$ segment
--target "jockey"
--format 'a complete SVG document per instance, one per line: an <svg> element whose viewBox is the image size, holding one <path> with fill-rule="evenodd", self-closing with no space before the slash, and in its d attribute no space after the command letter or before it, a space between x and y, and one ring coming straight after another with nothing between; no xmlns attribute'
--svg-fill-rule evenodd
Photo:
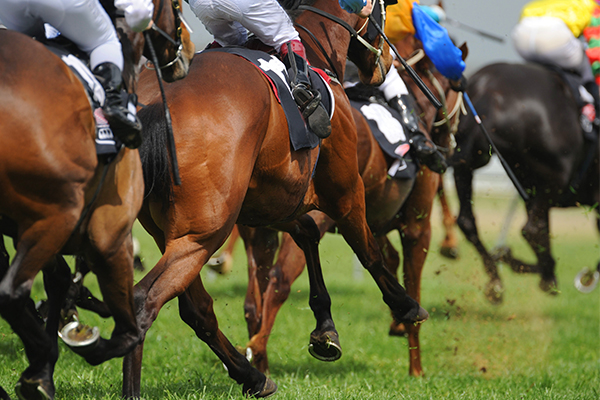
<svg viewBox="0 0 600 400"><path fill-rule="evenodd" d="M521 19L512 32L512 38L517 52L527 61L553 65L565 70L573 71L581 77L584 90L582 94L583 100L587 103L582 110L582 125L587 134L593 127L596 131L600 114L600 93L590 64L594 61L586 57L586 44L579 38L592 21L592 14L599 9L598 2L593 0L538 0L527 4L522 10ZM586 90L591 96L587 96Z"/></svg>
<svg viewBox="0 0 600 400"><path fill-rule="evenodd" d="M292 84L292 94L310 129L319 137L325 138L332 132L328 114L321 102L320 95L317 91L312 89L308 73L308 66L304 46L288 15L276 0L190 0L189 3L192 10L214 37L216 42L210 46L240 46L246 43L248 36L248 31L252 32L260 41L278 51L289 72ZM371 13L372 7L371 0L339 0L340 6L346 11L366 17Z"/></svg>
<svg viewBox="0 0 600 400"><path fill-rule="evenodd" d="M0 0L0 18L7 28L21 32L34 37L45 38L45 22L57 29L65 37L73 42L83 51L89 54L91 70L104 88L106 95L103 106L103 111L115 135L128 147L135 148L141 144L141 125L134 112L129 111L127 107L127 96L122 96L122 73L124 62L121 44L117 36L116 30L110 18L98 0ZM154 8L152 0L115 0L114 4L117 9L124 11L126 23L135 31L140 32L150 27Z"/></svg>
<svg viewBox="0 0 600 400"><path fill-rule="evenodd" d="M425 52L440 72L449 79L453 81L459 81L465 66L460 50L453 45L445 29L441 27L438 23L445 18L445 12L438 6L420 6L416 0L399 0L398 4L387 7L387 20L385 28L386 36L395 44L409 35L413 35L423 42ZM415 109L415 103L404 82L395 67L390 69L383 84L379 87L389 105L398 111L402 117L402 124L414 152L421 164L425 165L431 170L438 173L443 173L448 167L444 156L419 128L419 116ZM428 46L431 38L436 42L433 46ZM427 18L426 24L422 23ZM443 41L442 45L438 44Z"/></svg>

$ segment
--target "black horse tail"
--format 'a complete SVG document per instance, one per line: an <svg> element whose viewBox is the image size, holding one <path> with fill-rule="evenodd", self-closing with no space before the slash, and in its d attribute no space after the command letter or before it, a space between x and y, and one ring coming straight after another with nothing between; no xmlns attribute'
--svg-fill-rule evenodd
<svg viewBox="0 0 600 400"><path fill-rule="evenodd" d="M137 113L143 125L142 134L144 139L139 151L142 164L145 187L145 198L152 194L152 197L161 201L165 208L172 198L173 190L173 180L171 174L170 160L168 152L167 141L167 129L163 103L156 103L146 106Z"/></svg>

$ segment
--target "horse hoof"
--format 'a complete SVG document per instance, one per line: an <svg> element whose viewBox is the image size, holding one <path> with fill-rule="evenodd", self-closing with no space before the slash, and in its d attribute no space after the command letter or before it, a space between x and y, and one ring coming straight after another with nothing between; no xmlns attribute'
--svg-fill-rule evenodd
<svg viewBox="0 0 600 400"><path fill-rule="evenodd" d="M333 331L330 331L318 336L314 334L311 334L308 350L312 356L321 361L335 361L342 357L342 351L337 332Z"/></svg>
<svg viewBox="0 0 600 400"><path fill-rule="evenodd" d="M44 385L44 381L40 380L32 380L21 378L18 382L15 387L15 391L19 399L24 400L53 400L54 396L54 388L52 382L45 382L48 384Z"/></svg>
<svg viewBox="0 0 600 400"><path fill-rule="evenodd" d="M267 376L265 382L261 390L254 390L251 388L249 388L244 385L243 390L245 397L264 398L270 397L276 393L278 388L276 384Z"/></svg>
<svg viewBox="0 0 600 400"><path fill-rule="evenodd" d="M455 260L459 258L459 253L458 248L454 247L441 247L440 249L440 253L443 257Z"/></svg>
<svg viewBox="0 0 600 400"><path fill-rule="evenodd" d="M596 287L600 278L600 271L591 271L589 268L585 267L578 273L574 280L574 284L577 290L583 293L589 293L593 291Z"/></svg>
<svg viewBox="0 0 600 400"><path fill-rule="evenodd" d="M397 323L394 321L391 322L388 334L389 336L404 337L407 335L407 331L405 325L402 323Z"/></svg>
<svg viewBox="0 0 600 400"><path fill-rule="evenodd" d="M210 269L219 274L224 275L230 272L232 263L232 257L222 254L216 257L211 257L206 264Z"/></svg>
<svg viewBox="0 0 600 400"><path fill-rule="evenodd" d="M504 289L501 281L497 280L492 280L486 285L485 294L486 297L489 302L494 305L500 305L503 301L503 295Z"/></svg>
<svg viewBox="0 0 600 400"><path fill-rule="evenodd" d="M511 249L507 246L501 246L494 249L493 249L490 255L493 261L497 262L498 261L503 261L503 262L508 259L512 258L512 253Z"/></svg>
<svg viewBox="0 0 600 400"><path fill-rule="evenodd" d="M540 282L539 286L541 290L551 295L557 295L561 292L560 291L555 277L550 279L542 279Z"/></svg>
<svg viewBox="0 0 600 400"><path fill-rule="evenodd" d="M100 341L100 335L98 327L91 327L81 324L77 321L74 321L62 327L64 328L59 332L59 336L65 343L71 349L78 354L84 355L95 348Z"/></svg>

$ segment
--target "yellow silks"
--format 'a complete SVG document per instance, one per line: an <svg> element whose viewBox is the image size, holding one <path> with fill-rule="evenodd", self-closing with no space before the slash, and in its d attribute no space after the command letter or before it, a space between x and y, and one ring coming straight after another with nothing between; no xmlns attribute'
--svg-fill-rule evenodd
<svg viewBox="0 0 600 400"><path fill-rule="evenodd" d="M398 0L399 3L386 7L386 21L384 31L386 35L392 43L396 43L403 39L408 35L415 35L415 29L412 20L412 14L413 2L420 2L417 0Z"/></svg>
<svg viewBox="0 0 600 400"><path fill-rule="evenodd" d="M522 10L521 18L528 17L534 17L547 16L556 17L564 21L576 38L579 37L585 28L590 22L593 9L597 6L594 0L538 0L527 4Z"/></svg>

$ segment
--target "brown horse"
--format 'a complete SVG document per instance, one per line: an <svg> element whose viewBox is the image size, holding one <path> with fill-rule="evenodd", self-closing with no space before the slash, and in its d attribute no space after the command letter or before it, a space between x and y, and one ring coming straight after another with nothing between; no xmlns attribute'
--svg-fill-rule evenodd
<svg viewBox="0 0 600 400"><path fill-rule="evenodd" d="M398 254L385 235L395 229L401 233L404 258L404 281L409 295L419 302L421 273L430 241L430 213L440 177L425 167L421 168L415 180L404 180L390 179L387 173L393 160L383 152L375 140L365 119L358 110L352 109L358 132L358 152L359 168L365 187L367 220L385 256L387 268L396 275L399 264ZM249 283L245 304L245 313L250 339L247 345L247 354L251 355L253 364L261 371L268 371L267 343L277 313L289 295L291 286L303 270L305 262L302 251L284 234L276 262L273 266L273 259L279 244L277 235L271 231L240 226L241 235L245 242L249 266ZM433 70L431 63L426 57L415 62L414 68L428 86L444 100L444 106L453 111L449 118L444 118L443 111L438 112L407 74L403 73L403 79L408 83L421 111L422 122L426 122L425 132L430 132L438 145L449 147L451 131L457 122L456 106L460 105L458 93L450 90L449 81ZM398 335L408 334L409 342L410 374L416 376L422 375L419 345L419 334L420 324L407 324L402 327L393 321L389 334ZM318 224L321 235L334 228L336 223L322 213L312 211L311 215ZM421 45L414 37L408 37L396 46L401 54L406 57ZM417 52L413 60L418 60L421 53ZM434 118L440 119L434 126ZM463 51L465 58L467 53L464 46Z"/></svg>
<svg viewBox="0 0 600 400"><path fill-rule="evenodd" d="M137 150L123 148L111 163L95 154L95 122L88 98L83 86L66 64L39 42L14 31L0 30L0 133L2 144L0 148L0 227L2 234L13 237L16 253L11 263L4 247L4 239L0 243L0 313L22 341L30 364L20 377L16 390L21 399L52 399L54 395L53 370L58 357L57 332L59 308L69 282L70 270L59 254L84 254L96 274L105 300L113 315L115 326L110 340L100 339L93 348L81 348L88 363L95 364L128 353L140 340L133 304L133 263L131 229L142 203L143 191L143 177ZM150 33L162 65L174 59L178 49L170 43L177 38L179 2L162 4L165 0L156 0L154 22L169 36L168 40L157 33ZM30 295L33 280L43 267L49 300L55 312L50 315L45 329L37 318ZM124 47L135 51L128 60L135 63L140 59L145 42L142 35L121 30ZM172 79L185 77L190 59L181 58L164 74ZM184 30L181 37L188 56L194 52L188 33Z"/></svg>
<svg viewBox="0 0 600 400"><path fill-rule="evenodd" d="M171 109L181 172L182 186L171 186L166 154L156 153L164 148L164 138L160 137L162 118L155 87L140 84L141 101L149 105L140 112L148 136L141 153L148 193L139 217L142 224L154 238L163 254L157 265L135 286L138 320L143 333L149 329L162 306L171 299L179 297L180 316L212 349L226 366L230 376L243 386L243 393L259 397L268 396L276 390L275 384L252 366L231 344L220 330L212 306L212 299L203 287L199 272L211 255L223 244L236 223L259 226L268 226L290 232L308 255L310 267L311 295L310 305L317 320L317 327L311 335L311 348L316 352L326 353L337 346L337 335L330 311L330 299L323 284L318 257L319 232L313 220L304 214L313 209L320 209L335 220L339 229L377 283L398 321L413 322L425 319L428 314L405 291L385 266L377 244L366 223L364 203L364 187L358 171L356 132L350 105L341 85L333 81L331 86L336 102L331 136L321 142L318 148L292 151L287 130L286 118L265 77L252 65L240 57L217 51L207 51L196 56L184 85L177 82L165 87ZM331 60L331 66L314 41L305 38L304 42L312 65L335 70L343 74L351 36L343 25L312 11L299 9L295 14L295 22L313 34ZM351 56L361 68L365 83L380 83L391 62L388 47L382 44L380 56L355 48ZM137 350L124 360L124 396L139 396L142 349L140 345ZM353 30L363 27L365 20L341 10L337 1L316 0L314 7L342 20ZM376 36L372 42L381 43Z"/></svg>

